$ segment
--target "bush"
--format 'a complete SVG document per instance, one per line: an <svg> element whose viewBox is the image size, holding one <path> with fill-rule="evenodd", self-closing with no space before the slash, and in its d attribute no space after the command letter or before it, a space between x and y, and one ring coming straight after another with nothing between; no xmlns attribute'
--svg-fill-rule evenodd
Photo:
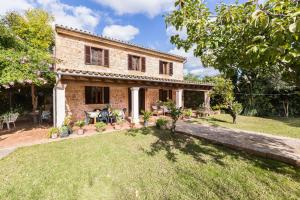
<svg viewBox="0 0 300 200"><path fill-rule="evenodd" d="M159 128L160 128L167 125L168 124L168 120L164 118L160 118L156 120L156 127Z"/></svg>
<svg viewBox="0 0 300 200"><path fill-rule="evenodd" d="M97 131L100 132L104 131L106 127L106 124L103 122L97 122L95 125Z"/></svg>
<svg viewBox="0 0 300 200"><path fill-rule="evenodd" d="M86 123L82 120L80 120L76 122L75 125L76 126L80 128L82 128L85 124Z"/></svg>
<svg viewBox="0 0 300 200"><path fill-rule="evenodd" d="M53 127L49 130L48 135L48 137L50 138L53 137L51 136L55 134L59 135L59 129L54 127Z"/></svg>
<svg viewBox="0 0 300 200"><path fill-rule="evenodd" d="M69 116L65 117L63 124L65 126L66 126L70 127L72 118L69 114Z"/></svg>
<svg viewBox="0 0 300 200"><path fill-rule="evenodd" d="M184 116L189 118L190 117L191 117L193 113L192 110L193 109L185 109L184 111L183 109L183 114Z"/></svg>

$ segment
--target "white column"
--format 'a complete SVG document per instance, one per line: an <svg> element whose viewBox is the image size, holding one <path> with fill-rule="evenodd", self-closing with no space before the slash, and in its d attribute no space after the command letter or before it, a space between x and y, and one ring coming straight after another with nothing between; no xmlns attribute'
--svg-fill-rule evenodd
<svg viewBox="0 0 300 200"><path fill-rule="evenodd" d="M131 110L132 108L131 113L131 122L137 124L135 123L139 123L139 87L132 87L131 90Z"/></svg>
<svg viewBox="0 0 300 200"><path fill-rule="evenodd" d="M204 91L204 104L205 108L210 108L210 98L209 91Z"/></svg>
<svg viewBox="0 0 300 200"><path fill-rule="evenodd" d="M177 91L176 89L176 107L181 108L179 107L183 107L182 101L183 97L182 93L183 95L183 90L182 89L178 89Z"/></svg>
<svg viewBox="0 0 300 200"><path fill-rule="evenodd" d="M59 127L62 126L65 118L65 91L66 85L64 84L59 84L55 86L53 90L53 101L54 99L53 106L54 104L53 109L54 109L53 114L54 125L55 127Z"/></svg>

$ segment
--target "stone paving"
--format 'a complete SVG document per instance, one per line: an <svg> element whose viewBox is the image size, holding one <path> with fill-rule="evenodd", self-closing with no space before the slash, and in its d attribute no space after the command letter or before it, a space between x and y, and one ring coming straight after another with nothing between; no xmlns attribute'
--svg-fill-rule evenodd
<svg viewBox="0 0 300 200"><path fill-rule="evenodd" d="M195 136L196 137L204 139L216 144L220 144L234 149L241 150L263 157L281 161L292 165L300 167L300 140L292 138L276 136L265 134L247 131L235 130L224 128L208 126L197 124L193 124L183 121L179 121L176 128L176 131L182 133Z"/></svg>

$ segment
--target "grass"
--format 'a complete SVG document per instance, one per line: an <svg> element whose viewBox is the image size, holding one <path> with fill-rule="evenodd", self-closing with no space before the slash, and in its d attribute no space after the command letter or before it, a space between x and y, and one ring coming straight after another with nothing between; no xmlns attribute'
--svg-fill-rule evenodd
<svg viewBox="0 0 300 200"><path fill-rule="evenodd" d="M237 129L245 130L271 134L281 136L291 137L296 138L300 138L300 118L264 118L256 117L242 116L238 116L236 124L233 124L230 115L224 114L216 115L204 118L194 119L192 123L197 123L223 127Z"/></svg>
<svg viewBox="0 0 300 200"><path fill-rule="evenodd" d="M170 136L169 132L163 132L154 128L126 131L109 134L102 134L84 138L68 140L22 148L0 161L0 199L6 200L15 199L48 199L65 200L78 199L82 200L90 199L221 199L300 199L300 170L279 162L260 158L243 153L230 150L226 148L209 144L203 141L182 135Z"/></svg>

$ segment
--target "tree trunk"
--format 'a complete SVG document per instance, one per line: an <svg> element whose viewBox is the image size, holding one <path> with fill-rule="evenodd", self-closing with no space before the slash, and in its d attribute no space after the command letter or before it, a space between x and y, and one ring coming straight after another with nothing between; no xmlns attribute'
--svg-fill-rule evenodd
<svg viewBox="0 0 300 200"><path fill-rule="evenodd" d="M231 106L228 106L227 110L229 114L230 114L233 119L233 124L236 124L236 120L237 116L235 112L233 110Z"/></svg>
<svg viewBox="0 0 300 200"><path fill-rule="evenodd" d="M283 102L284 115L285 117L289 117L289 103L288 99L285 99Z"/></svg>

